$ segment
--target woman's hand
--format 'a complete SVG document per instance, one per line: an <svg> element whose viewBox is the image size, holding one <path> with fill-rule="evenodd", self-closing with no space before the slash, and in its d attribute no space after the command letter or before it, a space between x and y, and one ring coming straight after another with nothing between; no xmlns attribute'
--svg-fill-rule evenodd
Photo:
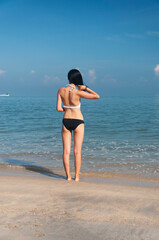
<svg viewBox="0 0 159 240"><path fill-rule="evenodd" d="M87 87L83 85L78 85L78 89L82 91L86 90Z"/></svg>

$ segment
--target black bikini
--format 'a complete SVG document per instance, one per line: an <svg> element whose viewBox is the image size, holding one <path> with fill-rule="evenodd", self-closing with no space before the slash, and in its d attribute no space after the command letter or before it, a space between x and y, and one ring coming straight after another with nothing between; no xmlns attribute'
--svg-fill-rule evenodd
<svg viewBox="0 0 159 240"><path fill-rule="evenodd" d="M70 131L74 130L73 131L81 124L84 124L84 121L80 119L76 119L64 118L63 121L63 125Z"/></svg>

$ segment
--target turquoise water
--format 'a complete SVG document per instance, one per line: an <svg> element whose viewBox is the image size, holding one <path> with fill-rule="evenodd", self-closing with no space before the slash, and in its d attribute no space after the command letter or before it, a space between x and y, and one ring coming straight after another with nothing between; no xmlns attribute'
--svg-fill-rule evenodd
<svg viewBox="0 0 159 240"><path fill-rule="evenodd" d="M149 175L159 175L159 96L140 97L104 97L97 100L86 100L82 99L82 110L85 121L85 135L82 153L82 167L81 171L134 173L138 174L143 173ZM56 112L56 97L0 97L0 163L8 164L29 165L33 165L45 167L62 169L62 156L61 127L63 113ZM73 153L71 156L71 167L73 170Z"/></svg>

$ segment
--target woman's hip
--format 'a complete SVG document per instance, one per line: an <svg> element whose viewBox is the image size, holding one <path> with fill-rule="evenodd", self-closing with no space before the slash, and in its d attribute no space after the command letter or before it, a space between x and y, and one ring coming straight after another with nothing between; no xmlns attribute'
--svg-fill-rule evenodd
<svg viewBox="0 0 159 240"><path fill-rule="evenodd" d="M83 119L69 118L63 118L63 124L66 129L70 131L74 131L80 124L84 124L84 120Z"/></svg>

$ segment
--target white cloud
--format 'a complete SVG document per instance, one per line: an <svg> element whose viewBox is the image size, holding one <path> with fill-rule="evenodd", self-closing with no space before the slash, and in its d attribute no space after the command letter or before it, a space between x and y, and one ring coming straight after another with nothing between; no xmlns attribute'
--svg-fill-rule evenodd
<svg viewBox="0 0 159 240"><path fill-rule="evenodd" d="M139 79L139 81L143 83L147 83L148 81L149 80L145 79L145 77L141 76Z"/></svg>
<svg viewBox="0 0 159 240"><path fill-rule="evenodd" d="M6 73L6 71L2 70L0 70L0 75L2 75Z"/></svg>
<svg viewBox="0 0 159 240"><path fill-rule="evenodd" d="M59 77L57 76L50 76L46 74L44 77L44 79L43 83L46 85L50 85L61 81Z"/></svg>
<svg viewBox="0 0 159 240"><path fill-rule="evenodd" d="M102 83L111 83L116 84L117 82L117 81L114 77L109 74L106 74L106 76L105 74L101 80Z"/></svg>
<svg viewBox="0 0 159 240"><path fill-rule="evenodd" d="M139 34L129 34L131 33L125 35L129 38L136 39L143 39L145 37L143 35Z"/></svg>
<svg viewBox="0 0 159 240"><path fill-rule="evenodd" d="M45 75L44 78L44 84L47 85L48 85L48 84L50 81L51 77L47 75Z"/></svg>
<svg viewBox="0 0 159 240"><path fill-rule="evenodd" d="M88 72L89 78L91 83L94 83L96 79L96 77L95 70L92 69L88 70Z"/></svg>
<svg viewBox="0 0 159 240"><path fill-rule="evenodd" d="M35 74L37 72L35 70L31 70L30 72L31 74Z"/></svg>
<svg viewBox="0 0 159 240"><path fill-rule="evenodd" d="M159 38L159 31L149 31L148 30L147 35L152 36L158 36Z"/></svg>
<svg viewBox="0 0 159 240"><path fill-rule="evenodd" d="M109 35L111 36L107 36L106 35L105 40L110 41L117 41L121 39L122 38L118 35Z"/></svg>
<svg viewBox="0 0 159 240"><path fill-rule="evenodd" d="M106 42L107 41L116 42L122 43L126 43L128 39L137 39L135 40L145 39L145 35L144 34L130 33L123 33L125 34L116 35L118 34L114 35L110 35L105 37Z"/></svg>
<svg viewBox="0 0 159 240"><path fill-rule="evenodd" d="M107 41L116 42L122 43L125 43L125 39L124 39L123 35L108 35L107 37L106 35L104 39Z"/></svg>
<svg viewBox="0 0 159 240"><path fill-rule="evenodd" d="M159 65L158 63L154 69L156 76L159 76Z"/></svg>

